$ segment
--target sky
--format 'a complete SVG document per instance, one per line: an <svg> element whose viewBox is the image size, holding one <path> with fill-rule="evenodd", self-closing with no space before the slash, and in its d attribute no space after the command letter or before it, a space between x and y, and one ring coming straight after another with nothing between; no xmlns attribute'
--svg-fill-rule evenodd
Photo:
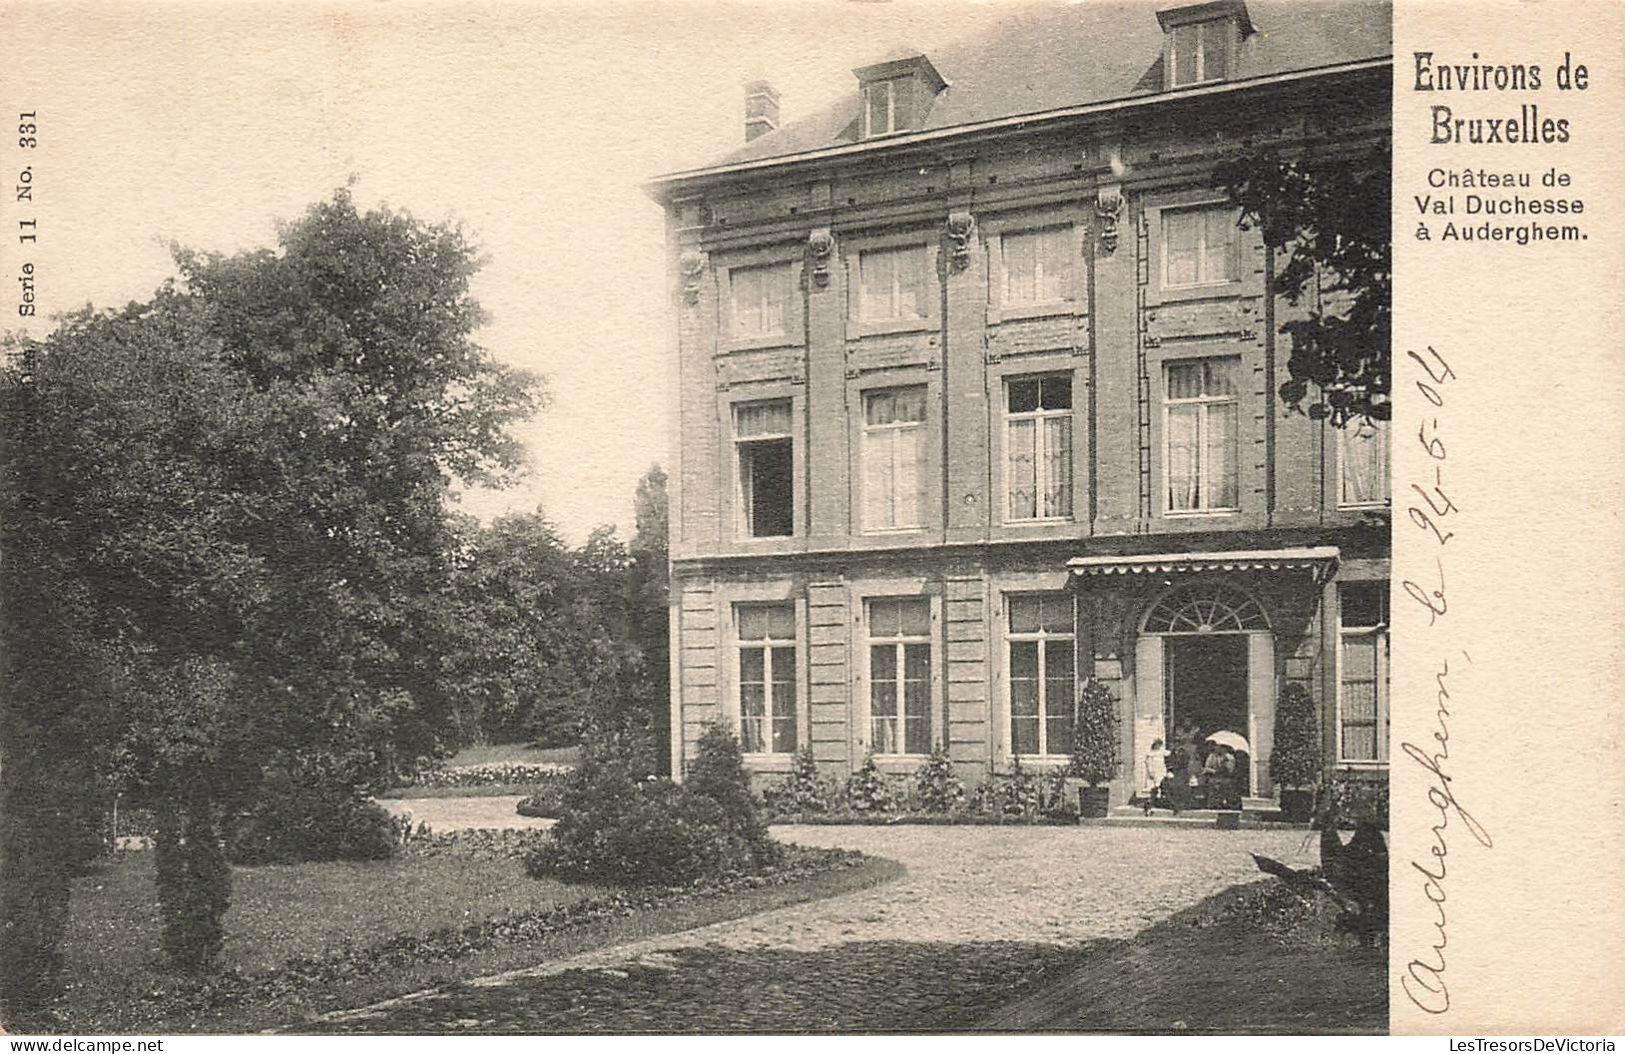
<svg viewBox="0 0 1625 1054"><path fill-rule="evenodd" d="M574 542L605 522L630 535L635 483L652 463L667 463L667 327L662 216L642 188L648 177L707 163L743 141L743 83L765 77L779 88L784 121L809 113L856 87L850 70L900 45L925 51L975 33L1010 10L998 0L801 0L521 3L28 3L0 0L0 19L31 46L11 48L0 81L0 110L36 113L41 145L26 155L8 140L0 150L0 173L30 167L34 199L25 206L0 197L0 215L36 217L41 238L25 254L34 265L40 318L0 323L44 335L49 314L91 303L104 308L147 297L173 271L169 244L227 253L275 244L275 227L352 179L358 205L389 204L427 221L459 221L487 257L473 290L493 320L476 338L498 358L542 373L550 399L541 414L518 429L532 464L522 487L465 495L462 507L483 517L539 508ZM17 275L21 250L6 239L0 260L8 277Z"/></svg>

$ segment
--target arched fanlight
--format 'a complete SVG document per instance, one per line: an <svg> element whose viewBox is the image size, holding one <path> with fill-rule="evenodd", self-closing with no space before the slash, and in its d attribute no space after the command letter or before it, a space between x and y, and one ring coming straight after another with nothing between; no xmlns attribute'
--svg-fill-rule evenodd
<svg viewBox="0 0 1625 1054"><path fill-rule="evenodd" d="M1152 609L1146 621L1145 630L1151 633L1188 633L1233 632L1267 629L1268 623L1260 606L1252 599L1239 591L1216 584L1195 584L1172 591L1161 598Z"/></svg>

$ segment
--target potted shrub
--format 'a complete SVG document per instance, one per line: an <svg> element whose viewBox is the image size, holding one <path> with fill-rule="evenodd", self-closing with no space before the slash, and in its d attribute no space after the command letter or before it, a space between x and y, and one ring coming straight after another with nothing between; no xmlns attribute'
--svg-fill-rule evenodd
<svg viewBox="0 0 1625 1054"><path fill-rule="evenodd" d="M1106 687L1094 678L1088 678L1080 689L1077 703L1073 753L1069 769L1071 774L1084 780L1087 785L1080 792L1080 813L1087 818L1106 817L1109 803L1109 782L1121 769L1117 702Z"/></svg>
<svg viewBox="0 0 1625 1054"><path fill-rule="evenodd" d="M1273 749L1268 763L1270 779L1279 786L1282 820L1297 823L1309 822L1314 803L1313 785L1321 774L1320 732L1312 696L1303 684L1289 683L1283 689L1276 715Z"/></svg>

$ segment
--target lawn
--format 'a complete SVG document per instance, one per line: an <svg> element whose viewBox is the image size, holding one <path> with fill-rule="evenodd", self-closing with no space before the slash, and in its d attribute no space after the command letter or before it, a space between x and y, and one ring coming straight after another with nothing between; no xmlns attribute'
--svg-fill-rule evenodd
<svg viewBox="0 0 1625 1054"><path fill-rule="evenodd" d="M510 763L575 765L579 759L579 747L574 746L550 748L535 747L524 744L499 744L467 747L457 753L446 762L447 767Z"/></svg>
<svg viewBox="0 0 1625 1054"><path fill-rule="evenodd" d="M274 1000L190 1014L163 1010L161 997L177 983L162 965L152 852L124 853L95 874L75 881L67 939L66 974L69 989L62 1005L62 1027L81 1032L245 1032L294 1024L318 1013L352 1007L437 985L533 964L595 948L741 916L873 884L893 877L901 869L880 861L763 888L697 898L571 927L540 939L482 949L457 960L392 970L312 991L291 987ZM363 949L398 934L420 934L507 914L520 915L605 895L604 888L529 878L518 860L436 855L369 863L338 862L233 869L233 902L227 916L223 968L253 975L346 945Z"/></svg>
<svg viewBox="0 0 1625 1054"><path fill-rule="evenodd" d="M234 868L232 903L227 915L223 967L250 973L268 970L297 955L309 955L348 941L362 944L393 933L421 933L506 911L532 911L593 896L602 889L530 878L517 860L483 860L436 855L379 862L340 862ZM74 1023L93 1031L123 1016L122 1009L162 983L160 931L151 852L129 852L75 884L67 943L67 967L71 985L70 1010Z"/></svg>

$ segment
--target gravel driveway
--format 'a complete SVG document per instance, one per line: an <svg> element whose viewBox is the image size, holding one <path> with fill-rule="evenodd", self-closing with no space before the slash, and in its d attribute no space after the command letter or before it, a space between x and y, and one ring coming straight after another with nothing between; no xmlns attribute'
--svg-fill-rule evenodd
<svg viewBox="0 0 1625 1054"><path fill-rule="evenodd" d="M895 883L596 952L328 1017L322 1030L367 1032L844 1031L967 1027L1068 964L1091 943L1124 939L1224 888L1260 877L1248 853L1259 852L1298 866L1310 866L1318 856L1300 831L1077 827L921 827L790 826L773 828L780 839L805 845L853 848L901 862L909 872Z"/></svg>

